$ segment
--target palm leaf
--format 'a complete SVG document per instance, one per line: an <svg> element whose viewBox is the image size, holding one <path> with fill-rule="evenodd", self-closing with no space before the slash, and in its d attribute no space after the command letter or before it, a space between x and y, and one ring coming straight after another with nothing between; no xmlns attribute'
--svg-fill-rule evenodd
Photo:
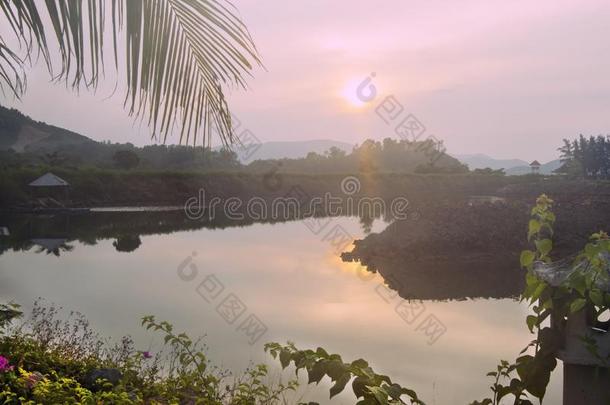
<svg viewBox="0 0 610 405"><path fill-rule="evenodd" d="M195 142L199 136L208 141L215 129L224 145L232 143L231 118L222 86L246 87L245 77L255 65L261 65L257 51L247 29L235 13L233 6L221 0L44 0L0 0L0 21L2 16L15 35L17 44L9 49L4 39L0 37L0 89L4 85L18 98L26 91L25 66L33 64L33 54L44 61L54 80L64 82L76 90L82 88L95 89L103 76L106 56L104 51L111 47L114 66L118 73L117 81L126 84L124 106L130 115L147 122L154 136L160 135L165 141L171 133L179 134L180 142ZM112 41L103 41L111 37Z"/></svg>

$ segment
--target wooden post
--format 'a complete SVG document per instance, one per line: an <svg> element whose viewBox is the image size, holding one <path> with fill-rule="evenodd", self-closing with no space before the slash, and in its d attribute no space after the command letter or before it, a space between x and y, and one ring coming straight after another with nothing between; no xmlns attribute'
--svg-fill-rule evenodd
<svg viewBox="0 0 610 405"><path fill-rule="evenodd" d="M610 404L610 373L608 368L598 367L587 365L577 365L564 362L563 393L563 405L606 405Z"/></svg>
<svg viewBox="0 0 610 405"><path fill-rule="evenodd" d="M585 336L595 342L597 347L599 356L603 358L607 357L610 338L609 333L593 329L587 322L586 310L583 309L568 316L565 329L564 345L558 356L563 362L564 375L563 405L606 405L610 404L610 371L607 363L594 356L587 348L583 338Z"/></svg>

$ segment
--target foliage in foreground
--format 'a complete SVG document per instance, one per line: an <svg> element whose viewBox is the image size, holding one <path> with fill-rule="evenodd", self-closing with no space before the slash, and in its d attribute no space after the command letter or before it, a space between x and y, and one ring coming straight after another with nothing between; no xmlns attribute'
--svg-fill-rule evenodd
<svg viewBox="0 0 610 405"><path fill-rule="evenodd" d="M44 308L36 303L31 321L19 327L7 329L9 321L21 315L17 307L11 304L0 307L0 326L2 330L0 345L0 404L37 404L42 403L65 404L222 404L241 405L282 403L287 392L295 390L297 385L295 381L273 383L269 380L267 367L261 364L248 369L244 374L236 377L211 365L204 352L200 341L194 341L183 333L177 334L168 322L157 322L151 316L143 318L142 326L163 333L166 352L153 355L146 351L136 351L130 338L125 338L116 346L109 346L91 331L87 322L80 314L73 314L71 321L60 321L55 318L59 311L54 307Z"/></svg>
<svg viewBox="0 0 610 405"><path fill-rule="evenodd" d="M318 347L316 351L310 350L298 350L291 342L284 346L277 343L268 343L264 348L275 358L279 358L283 369L293 363L297 373L302 369L308 370L308 383L319 383L325 376L329 377L334 384L330 389L330 398L342 392L348 383L353 379L351 386L353 391L357 398L363 398L356 403L360 405L381 404L400 404L405 403L400 399L403 395L409 398L411 404L424 404L418 398L416 393L410 389L402 387L398 384L392 382L388 376L375 373L366 360L359 359L346 364L338 354L328 354L325 349Z"/></svg>
<svg viewBox="0 0 610 405"><path fill-rule="evenodd" d="M520 355L512 364L503 359L496 369L486 374L493 379L490 397L472 403L472 405L496 405L507 399L512 399L512 404L531 405L534 398L543 401L551 375L557 364L556 356L561 344L560 336L568 315L587 310L594 322L610 310L610 295L598 287L609 282L610 239L607 234L601 231L592 235L591 240L571 265L578 270L571 273L560 286L552 286L533 273L536 265L551 263L552 238L555 216L551 210L553 201L544 194L537 201L531 212L532 218L528 225L528 240L534 241L535 251L525 250L521 255L521 265L527 269L526 286L521 298L530 304L534 313L526 317L526 323L531 333L536 331L537 337L521 351ZM342 391L353 377L352 388L357 398L363 398L358 404L400 404L405 403L400 396L405 395L412 403L423 404L414 392L395 384L386 376L375 374L364 360L357 360L350 364L344 363L337 354L328 355L323 349L311 350L297 350L291 342L284 346L273 343L265 346L275 358L278 354L283 368L293 362L297 370L304 369L308 371L309 383L318 383L326 374L335 383L330 391L331 397ZM583 335L583 343L597 359L609 365L610 358L601 358L592 340ZM543 326L543 322L553 316L554 327Z"/></svg>
<svg viewBox="0 0 610 405"><path fill-rule="evenodd" d="M199 341L193 341L184 333L176 334L171 324L157 321L151 316L143 317L142 326L163 333L167 353L151 356L149 352L136 351L130 339L126 338L114 347L109 347L92 333L84 317L78 315L73 323L56 320L57 311L54 307L42 308L36 303L32 318L27 327L8 329L8 322L22 314L16 305L0 305L0 402L4 403L129 404L141 403L158 404L272 404L286 402L284 394L297 388L297 380L274 384L263 381L268 375L267 366L257 365L239 377L232 377L209 364ZM610 296L601 286L609 284L610 237L601 231L592 235L591 240L571 264L574 269L559 286L552 286L537 276L535 270L537 266L551 263L553 225L556 219L551 210L553 201L543 195L537 199L528 228L528 239L534 242L535 250L522 251L520 264L527 269L526 286L521 298L530 304L534 313L526 317L527 328L537 336L513 363L504 360L488 375L493 379L490 397L475 401L472 405L496 405L511 399L513 404L527 405L544 398L551 374L557 365L556 356L567 317L583 310L594 323L600 321L600 315L610 312ZM359 405L390 404L423 404L414 391L396 384L388 376L377 374L363 358L347 363L337 354L330 354L321 347L315 350L299 350L292 344L268 343L264 348L286 368L293 364L297 373L303 369L307 371L308 383L320 383L325 376L331 379L330 398L340 393L350 384ZM90 380L91 370L110 369L120 370L118 381ZM583 343L601 364L609 365L610 359L599 354L594 340L583 335ZM552 328L544 322L552 318Z"/></svg>
<svg viewBox="0 0 610 405"><path fill-rule="evenodd" d="M559 286L553 286L538 277L534 270L539 266L552 263L550 255L553 246L552 239L555 216L551 210L553 201L545 195L541 195L537 200L531 212L532 218L528 225L528 239L534 242L535 250L526 250L521 253L521 265L527 269L525 290L522 295L522 300L528 302L534 313L527 316L526 323L531 333L536 332L536 339L523 349L520 356L512 363L503 360L495 371L488 373L494 380L491 388L493 395L473 404L493 405L500 404L504 398L512 398L515 404L532 404L532 398L543 399L552 373L557 364L556 358L562 343L562 334L565 329L567 317L582 311L587 314L592 325L600 321L600 317L610 309L610 295L599 286L608 285L609 277L610 240L607 234L601 231L592 235L590 241L569 265L574 269ZM610 365L610 358L602 358L593 340L587 334L582 337L583 345L605 366ZM543 326L544 321L551 321L549 326Z"/></svg>

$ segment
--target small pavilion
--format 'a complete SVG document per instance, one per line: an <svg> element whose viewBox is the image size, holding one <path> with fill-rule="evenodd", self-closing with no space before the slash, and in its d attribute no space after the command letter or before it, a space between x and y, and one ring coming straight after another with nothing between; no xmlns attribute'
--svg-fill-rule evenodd
<svg viewBox="0 0 610 405"><path fill-rule="evenodd" d="M540 169L541 165L537 160L534 160L534 161L530 163L531 173L534 174L538 174Z"/></svg>
<svg viewBox="0 0 610 405"><path fill-rule="evenodd" d="M69 183L63 179L50 172L48 172L28 184L33 189L33 196L38 198L47 197L45 198L62 199L67 200L68 194ZM61 190L61 194L56 191L57 190Z"/></svg>

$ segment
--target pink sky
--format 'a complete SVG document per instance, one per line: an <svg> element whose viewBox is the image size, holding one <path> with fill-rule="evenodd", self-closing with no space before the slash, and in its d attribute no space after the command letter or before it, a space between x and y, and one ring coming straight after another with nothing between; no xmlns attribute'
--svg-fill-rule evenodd
<svg viewBox="0 0 610 405"><path fill-rule="evenodd" d="M606 134L610 125L610 24L610 3L606 1L431 1L421 2L407 1L363 2L342 0L301 2L245 0L234 2L250 30L262 56L265 68L254 71L249 90L232 92L230 98L235 115L262 141L279 140L329 139L357 143L367 138L379 139L395 136L392 129L375 114L374 108L383 97L391 94L426 126L427 133L444 140L450 153L485 153L494 157L548 160L554 159L562 138L586 134ZM122 109L121 95L106 99L113 86L102 86L96 94L81 93L78 97L61 86L48 84L48 75L40 66L30 73L28 93L21 102L1 99L2 104L14 106L35 118L77 131L98 140L128 141L141 146L151 142L145 127L134 126ZM379 93L377 99L363 106L353 107L345 93L346 87L365 78L372 72L376 73L374 83Z"/></svg>

